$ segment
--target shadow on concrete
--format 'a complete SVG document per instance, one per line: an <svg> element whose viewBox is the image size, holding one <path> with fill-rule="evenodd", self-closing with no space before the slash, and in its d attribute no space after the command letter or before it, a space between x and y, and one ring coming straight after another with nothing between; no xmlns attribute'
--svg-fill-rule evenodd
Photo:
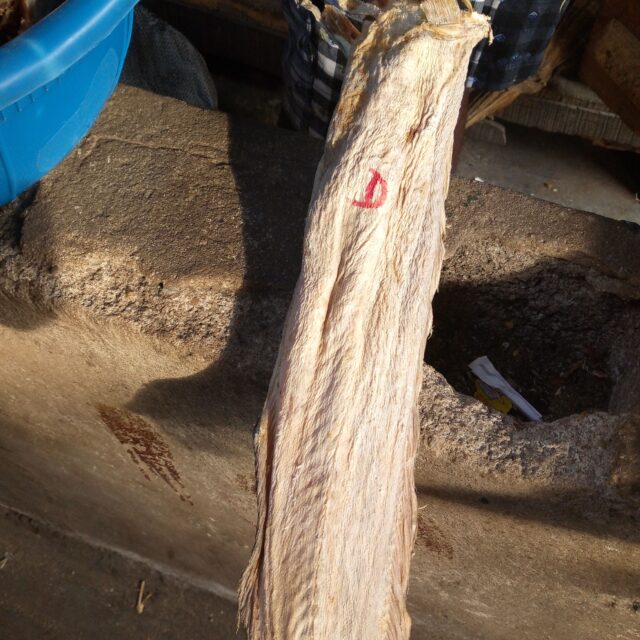
<svg viewBox="0 0 640 640"><path fill-rule="evenodd" d="M460 527L461 522L481 523L484 531L497 530L495 540L487 540L489 547L463 550L474 557L475 568L467 568L473 577L486 562L486 576L505 571L499 560L504 556L511 557L510 564L515 560L523 573L511 573L518 588L536 588L527 582L533 576L547 575L553 585L571 589L575 588L603 599L606 606L616 607L616 598L637 599L640 569L631 557L624 559L625 550L637 547L639 538L638 527L639 511L634 515L618 505L603 504L601 498L577 493L545 490L528 492L524 495L515 495L500 491L475 491L471 489L421 485L418 489L419 499L428 514L431 505L437 513L446 510ZM462 539L466 548L470 538L463 535ZM460 550L454 546L452 553L457 554Z"/></svg>
<svg viewBox="0 0 640 640"><path fill-rule="evenodd" d="M305 219L316 167L322 148L318 143L316 154L308 152L309 144L300 145L301 134L281 130L276 138L270 129L239 119L231 119L229 135L229 158L241 204L245 271L242 286L237 296L230 327L228 340L220 357L207 368L189 377L153 381L138 391L126 407L132 410L160 420L170 417L174 421L192 423L211 423L211 414L218 414L225 405L230 410L250 404L254 413L253 424L258 419L275 359L285 313L300 267Z"/></svg>
<svg viewBox="0 0 640 640"><path fill-rule="evenodd" d="M604 502L601 498L582 492L567 490L563 491L547 489L522 495L486 490L479 491L439 485L433 486L421 485L416 487L418 496L428 501L434 499L457 504L525 521L535 521L551 526L585 533L602 538L613 538L632 543L640 543L640 502Z"/></svg>

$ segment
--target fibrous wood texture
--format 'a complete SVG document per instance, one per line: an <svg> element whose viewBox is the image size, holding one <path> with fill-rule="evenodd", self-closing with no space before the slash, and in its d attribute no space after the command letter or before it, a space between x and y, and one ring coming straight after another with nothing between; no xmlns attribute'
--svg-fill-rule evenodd
<svg viewBox="0 0 640 640"><path fill-rule="evenodd" d="M409 638L410 623L405 601L415 526L416 505L413 475L418 426L416 413L423 353L431 322L431 301L438 282L443 254L444 202L448 188L453 136L472 47L489 32L484 17L460 9L454 0L430 0L424 4L400 2L383 11L362 36L353 53L317 174L307 224L302 268L286 322L276 366L256 436L259 519L256 544L240 588L240 615L252 639L372 640Z"/></svg>

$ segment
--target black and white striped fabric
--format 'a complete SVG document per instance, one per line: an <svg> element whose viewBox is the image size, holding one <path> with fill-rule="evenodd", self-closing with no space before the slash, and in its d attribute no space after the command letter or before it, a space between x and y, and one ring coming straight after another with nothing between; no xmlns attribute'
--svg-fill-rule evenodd
<svg viewBox="0 0 640 640"><path fill-rule="evenodd" d="M363 2L349 3L357 8L352 12L343 10L335 0L283 0L285 14L289 24L289 37L283 61L283 75L285 83L284 109L288 119L295 128L321 138L325 137L332 114L338 100L350 49L349 43L330 32L314 15L319 16L326 3L349 18L358 29L368 18L366 7L370 7L369 16L375 16L376 7ZM486 39L473 51L466 86L480 90L499 91L527 78L537 71L548 43L556 28L564 0L472 0L474 10L490 17L494 36L492 45Z"/></svg>
<svg viewBox="0 0 640 640"><path fill-rule="evenodd" d="M486 91L498 91L525 80L537 71L542 61L545 50L556 28L566 3L561 0L489 0L485 2L474 2L475 8L490 16L494 40L490 46L486 40L473 51L470 65L467 86Z"/></svg>

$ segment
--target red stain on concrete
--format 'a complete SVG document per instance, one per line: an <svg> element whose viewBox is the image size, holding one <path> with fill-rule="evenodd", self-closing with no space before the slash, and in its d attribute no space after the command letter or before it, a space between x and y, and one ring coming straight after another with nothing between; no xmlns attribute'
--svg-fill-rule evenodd
<svg viewBox="0 0 640 640"><path fill-rule="evenodd" d="M193 505L191 498L186 492L185 488L174 462L172 453L168 445L149 423L140 416L123 409L111 407L101 404L96 407L102 420L109 430L126 449L131 458L147 480L151 480L152 475L162 480L179 496L181 500Z"/></svg>

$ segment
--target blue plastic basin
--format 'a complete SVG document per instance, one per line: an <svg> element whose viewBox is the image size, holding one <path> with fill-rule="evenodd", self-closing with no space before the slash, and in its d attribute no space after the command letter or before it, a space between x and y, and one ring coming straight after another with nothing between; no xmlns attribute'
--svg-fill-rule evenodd
<svg viewBox="0 0 640 640"><path fill-rule="evenodd" d="M0 48L0 205L9 202L47 173L74 148L90 128L118 82L130 40L133 20L133 8L138 0L67 0L61 6L27 31Z"/></svg>

